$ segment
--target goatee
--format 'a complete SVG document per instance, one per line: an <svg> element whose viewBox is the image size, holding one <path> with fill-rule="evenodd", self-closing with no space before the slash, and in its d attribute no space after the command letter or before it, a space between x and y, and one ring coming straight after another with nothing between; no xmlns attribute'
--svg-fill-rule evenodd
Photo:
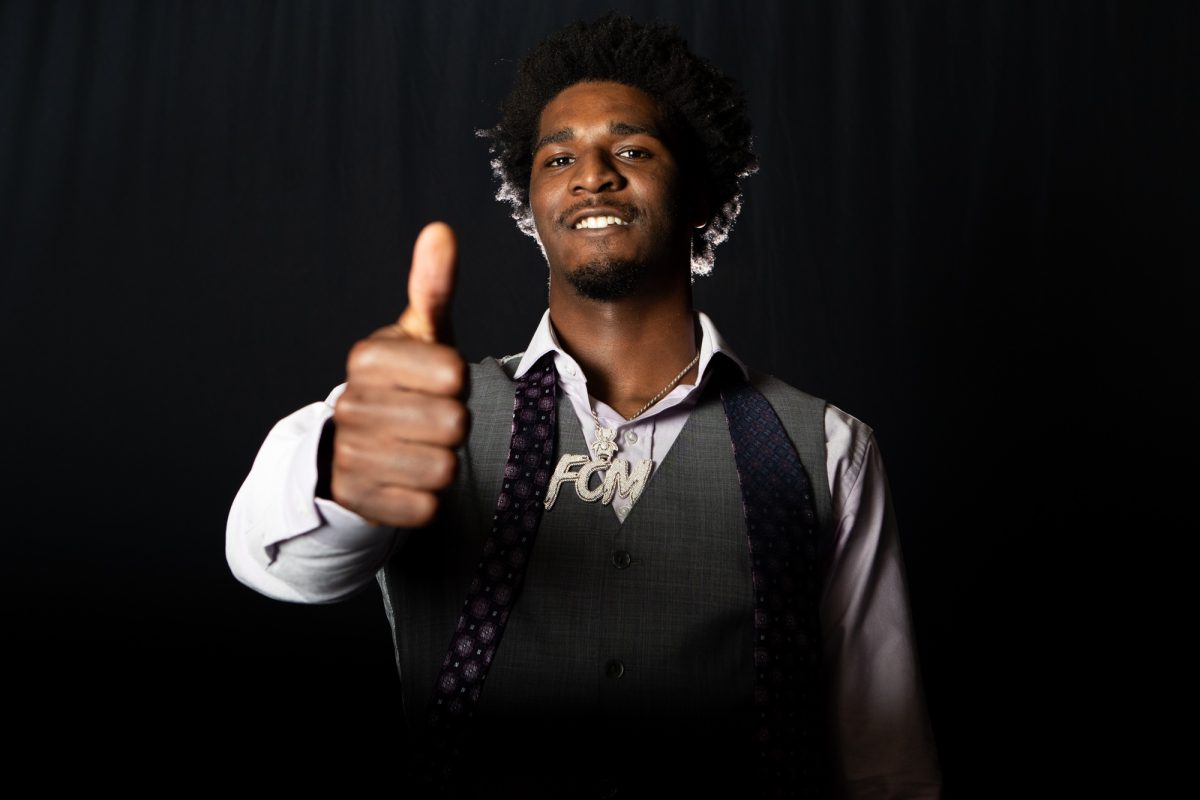
<svg viewBox="0 0 1200 800"><path fill-rule="evenodd" d="M581 296L594 300L603 301L618 300L632 295L639 287L645 275L642 265L632 261L621 259L598 257L584 265L568 272L566 277L568 281Z"/></svg>

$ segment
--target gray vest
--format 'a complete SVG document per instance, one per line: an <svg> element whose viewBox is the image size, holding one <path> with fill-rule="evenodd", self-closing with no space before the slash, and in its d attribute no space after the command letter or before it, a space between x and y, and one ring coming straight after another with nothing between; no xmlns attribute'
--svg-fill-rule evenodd
<svg viewBox="0 0 1200 800"><path fill-rule="evenodd" d="M620 731L636 731L642 746L669 730L690 733L697 742L730 744L747 734L737 722L751 709L753 599L748 541L739 484L727 423L718 391L710 382L669 452L656 464L648 485L622 525L609 506L581 501L567 484L552 509L544 513L524 583L486 683L474 722L498 741L536 729L577 755ZM471 364L469 409L473 423L453 486L447 491L435 524L413 534L378 575L393 638L411 733L419 736L436 677L490 527L512 432L513 375L519 358ZM827 476L823 402L768 375L751 372L751 382L775 408L815 489L816 510L827 542L833 533L832 506ZM570 401L559 397L557 454L589 452Z"/></svg>

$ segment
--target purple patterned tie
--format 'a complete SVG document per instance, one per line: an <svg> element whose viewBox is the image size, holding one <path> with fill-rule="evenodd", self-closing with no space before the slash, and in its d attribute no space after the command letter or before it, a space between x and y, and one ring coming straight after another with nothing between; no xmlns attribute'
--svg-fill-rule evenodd
<svg viewBox="0 0 1200 800"><path fill-rule="evenodd" d="M429 750L423 767L434 774L423 777L444 791L448 789L466 725L478 703L486 676L504 631L512 607L518 597L544 509L545 492L554 466L556 442L557 378L552 353L545 354L516 382L510 447L494 520L439 674L427 715Z"/></svg>
<svg viewBox="0 0 1200 800"><path fill-rule="evenodd" d="M764 396L740 378L724 383L721 394L731 436L742 493L751 557L755 599L754 622L754 717L758 780L769 796L826 797L826 722L819 671L818 606L822 578L819 528L809 478L776 413Z"/></svg>

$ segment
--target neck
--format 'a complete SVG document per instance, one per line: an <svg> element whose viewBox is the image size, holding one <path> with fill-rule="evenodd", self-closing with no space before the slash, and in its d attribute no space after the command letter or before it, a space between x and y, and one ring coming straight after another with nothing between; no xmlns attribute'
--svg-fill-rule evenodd
<svg viewBox="0 0 1200 800"><path fill-rule="evenodd" d="M635 295L618 301L597 301L579 296L570 285L558 288L559 281L552 281L550 295L551 321L562 346L580 364L587 378L589 394L607 404L624 417L630 418L669 384L695 356L699 348L689 282L686 278L668 290ZM693 366L677 383L695 383L698 366Z"/></svg>

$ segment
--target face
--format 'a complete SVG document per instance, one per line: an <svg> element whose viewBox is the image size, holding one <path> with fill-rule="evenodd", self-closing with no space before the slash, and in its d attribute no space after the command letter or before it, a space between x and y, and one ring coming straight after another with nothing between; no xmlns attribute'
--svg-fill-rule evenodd
<svg viewBox="0 0 1200 800"><path fill-rule="evenodd" d="M635 292L651 278L679 271L686 277L690 268L690 235L699 213L686 211L679 164L669 147L664 125L653 99L641 90L613 82L582 82L564 89L542 111L530 182L530 204L538 234L550 267L552 290L560 277L582 294L595 299L615 299Z"/></svg>

